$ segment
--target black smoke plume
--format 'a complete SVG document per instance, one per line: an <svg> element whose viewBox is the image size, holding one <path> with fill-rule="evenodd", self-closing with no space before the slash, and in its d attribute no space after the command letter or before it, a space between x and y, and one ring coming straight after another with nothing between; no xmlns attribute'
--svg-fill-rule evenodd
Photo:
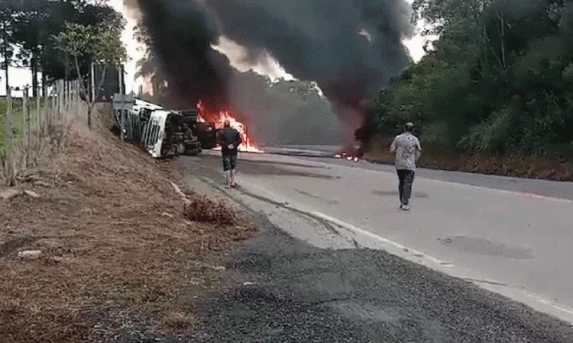
<svg viewBox="0 0 573 343"><path fill-rule="evenodd" d="M246 47L249 53L248 62L254 62L263 57L265 51L275 58L287 71L298 79L316 81L343 121L354 130L364 123L365 105L369 97L380 89L406 65L409 59L406 49L401 40L413 34L413 28L410 23L410 6L403 0L208 0L128 0L136 3L143 16L143 22L152 41L152 49L167 79L174 99L187 101L186 105L191 105L199 99L207 100L210 108L227 107L229 100L229 85L233 71L227 58L211 48L211 44L216 44L218 37L223 35Z"/></svg>
<svg viewBox="0 0 573 343"><path fill-rule="evenodd" d="M153 54L168 82L170 106L182 108L190 108L195 106L199 100L203 101L205 106L215 111L229 106L228 83L233 74L233 70L227 57L210 47L218 41L219 33L215 24L215 19L209 13L205 6L193 0L131 0L124 3L129 6L136 5L141 14L147 40Z"/></svg>
<svg viewBox="0 0 573 343"><path fill-rule="evenodd" d="M266 51L276 58L286 70L298 79L316 81L328 99L333 103L345 122L356 123L356 115L363 116L365 102L372 94L378 91L403 69L410 58L401 40L415 33L411 24L411 6L403 0L299 0L295 1L277 0L204 0L217 15L222 34L248 48L251 60L256 61Z"/></svg>

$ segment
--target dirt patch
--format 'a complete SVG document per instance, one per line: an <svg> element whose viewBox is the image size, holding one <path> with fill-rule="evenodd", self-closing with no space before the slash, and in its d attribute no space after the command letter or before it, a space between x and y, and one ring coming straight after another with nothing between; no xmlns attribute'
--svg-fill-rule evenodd
<svg viewBox="0 0 573 343"><path fill-rule="evenodd" d="M217 268L204 268L213 252L228 247L231 241L250 237L254 231L253 227L237 221L193 222L183 216L184 203L168 181L179 178L166 163L154 161L135 147L122 143L105 129L89 130L82 125L72 125L66 151L36 172L31 183L25 183L21 186L38 194L39 198L20 196L2 205L0 235L3 239L0 260L0 334L3 342L66 342L95 341L97 337L109 335L133 322L145 323L146 329L176 331L190 328L193 323L193 313L186 300L188 292L206 290L217 282ZM19 258L17 252L23 250L42 251L38 259L30 260ZM227 210L222 203L219 210Z"/></svg>

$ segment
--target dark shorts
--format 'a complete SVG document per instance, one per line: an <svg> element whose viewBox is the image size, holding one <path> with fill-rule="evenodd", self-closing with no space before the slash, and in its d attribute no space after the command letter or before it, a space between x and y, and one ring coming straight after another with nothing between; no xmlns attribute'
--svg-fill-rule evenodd
<svg viewBox="0 0 573 343"><path fill-rule="evenodd" d="M232 154L228 155L223 155L222 159L223 161L223 167L224 171L228 171L233 170L236 168L237 159L237 155L235 154Z"/></svg>

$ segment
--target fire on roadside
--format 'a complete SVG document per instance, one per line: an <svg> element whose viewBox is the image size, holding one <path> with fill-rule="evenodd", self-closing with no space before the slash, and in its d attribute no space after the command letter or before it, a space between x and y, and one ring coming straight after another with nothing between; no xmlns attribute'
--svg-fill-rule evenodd
<svg viewBox="0 0 573 343"><path fill-rule="evenodd" d="M356 156L347 155L344 153L340 154L336 154L335 157L336 158L345 159L349 161L359 162L360 160L360 158Z"/></svg>
<svg viewBox="0 0 573 343"><path fill-rule="evenodd" d="M355 144L355 145L344 146L340 148L335 156L334 155L335 158L344 159L351 161L357 162L362 161L362 150L359 144Z"/></svg>
<svg viewBox="0 0 573 343"><path fill-rule="evenodd" d="M236 119L235 115L233 115L231 111L208 111L200 101L197 105L198 113L198 120L201 122L209 121L214 123L216 129L222 129L225 120L229 120L232 127L238 131L241 136L243 143L239 146L238 150L242 152L262 153L263 151L259 149L257 145L248 134L248 129L246 125ZM218 146L213 150L221 150L220 146Z"/></svg>

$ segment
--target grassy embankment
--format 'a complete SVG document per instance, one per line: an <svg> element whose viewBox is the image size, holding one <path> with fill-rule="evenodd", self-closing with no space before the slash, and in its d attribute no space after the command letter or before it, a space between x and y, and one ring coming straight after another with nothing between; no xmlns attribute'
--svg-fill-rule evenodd
<svg viewBox="0 0 573 343"><path fill-rule="evenodd" d="M107 341L116 335L141 330L151 333L185 332L197 325L190 299L218 285L221 277L213 250L222 250L232 241L247 238L255 231L251 225L240 220L226 204L188 193L189 206L183 211L184 200L168 180L177 180L177 175L163 164L155 161L135 147L122 143L106 129L89 130L82 124L75 123L69 131L64 151L44 165L27 172L19 188L36 193L22 194L9 201L0 202L0 320L0 340L8 342L54 342Z"/></svg>

